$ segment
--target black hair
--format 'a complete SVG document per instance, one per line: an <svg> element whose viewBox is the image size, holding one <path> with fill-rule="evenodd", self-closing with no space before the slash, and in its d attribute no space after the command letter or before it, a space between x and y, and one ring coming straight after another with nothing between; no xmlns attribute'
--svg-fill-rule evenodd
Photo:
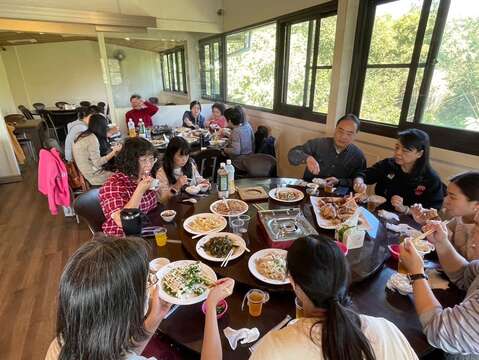
<svg viewBox="0 0 479 360"><path fill-rule="evenodd" d="M269 131L267 127L260 125L257 129L254 135L255 141L255 148L258 152L260 148L261 149L262 146L264 141L269 135Z"/></svg>
<svg viewBox="0 0 479 360"><path fill-rule="evenodd" d="M427 171L432 171L429 160L430 144L429 135L425 132L418 129L413 128L402 131L398 133L398 139L404 148L411 150L423 151L422 156L416 160L414 166L412 170L411 175L415 177L419 177Z"/></svg>
<svg viewBox="0 0 479 360"><path fill-rule="evenodd" d="M60 279L57 318L57 338L61 347L58 360L80 359L99 360L115 360L123 358L125 351L132 351L136 344L146 339L149 335L144 327L144 309L147 292L147 281L149 269L147 243L141 238L114 238L102 236L86 243L79 248L68 261Z"/></svg>
<svg viewBox="0 0 479 360"><path fill-rule="evenodd" d="M131 100L136 99L141 99L141 96L138 94L134 94L130 96L130 103L131 101Z"/></svg>
<svg viewBox="0 0 479 360"><path fill-rule="evenodd" d="M225 109L225 105L223 103L219 103L217 102L212 105L212 110L216 108L217 109L220 111L221 115L224 115Z"/></svg>
<svg viewBox="0 0 479 360"><path fill-rule="evenodd" d="M450 181L460 188L461 192L467 197L469 201L479 201L479 171L469 171L457 175L453 177Z"/></svg>
<svg viewBox="0 0 479 360"><path fill-rule="evenodd" d="M92 114L101 114L103 112L104 108L102 108L98 105L92 105L90 106L89 107L89 112Z"/></svg>
<svg viewBox="0 0 479 360"><path fill-rule="evenodd" d="M103 156L107 155L111 151L111 147L109 143L107 135L108 127L107 122L105 117L99 114L91 114L88 125L88 129L83 132L76 138L75 142L79 141L79 140L92 134L96 136L99 142L100 146L100 155Z"/></svg>
<svg viewBox="0 0 479 360"><path fill-rule="evenodd" d="M156 152L153 145L147 140L143 138L137 137L127 138L125 141L121 150L115 157L115 165L116 169L124 174L133 178L137 178L139 174L139 158L146 155L151 155L156 157Z"/></svg>
<svg viewBox="0 0 479 360"><path fill-rule="evenodd" d="M192 108L196 105L198 105L200 107L200 111L202 109L201 104L198 100L195 100L191 102L190 105L190 110L192 110Z"/></svg>
<svg viewBox="0 0 479 360"><path fill-rule="evenodd" d="M287 256L287 266L294 283L298 285L317 308L326 309L327 315L322 327L321 344L324 360L342 360L357 359L374 360L375 356L372 347L362 331L359 316L349 309L350 300L347 294L350 274L348 264L338 246L328 237L321 235L314 235L297 239L289 249ZM318 321L310 329L311 341L316 342L313 333L314 328L322 322Z"/></svg>
<svg viewBox="0 0 479 360"><path fill-rule="evenodd" d="M235 125L239 125L243 123L244 123L245 119L244 113L241 107L239 106L235 106L225 110L224 115L226 119Z"/></svg>
<svg viewBox="0 0 479 360"><path fill-rule="evenodd" d="M336 123L336 127L343 121L345 120L349 120L353 121L356 125L356 132L358 132L360 128L360 123L361 125L360 119L354 114L350 113L348 114L347 114L338 119Z"/></svg>
<svg viewBox="0 0 479 360"><path fill-rule="evenodd" d="M174 162L174 157L177 152L180 152L181 155L190 155L191 150L189 145L187 141L183 138L178 136L172 138L169 142L164 155L163 162L163 168L170 184L175 184L176 180L173 173L175 167ZM192 160L190 156L186 164L182 169L183 174L187 176L188 178L192 178Z"/></svg>
<svg viewBox="0 0 479 360"><path fill-rule="evenodd" d="M93 114L93 113L90 108L91 107L81 107L80 106L78 116L79 114L79 119L83 119L87 117L89 115Z"/></svg>

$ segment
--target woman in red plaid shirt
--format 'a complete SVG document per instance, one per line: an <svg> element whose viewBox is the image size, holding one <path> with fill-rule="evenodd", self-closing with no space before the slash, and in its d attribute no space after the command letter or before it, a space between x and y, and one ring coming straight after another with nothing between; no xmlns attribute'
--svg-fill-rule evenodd
<svg viewBox="0 0 479 360"><path fill-rule="evenodd" d="M125 208L138 208L143 213L147 213L157 207L157 196L155 191L150 190L153 178L150 175L153 167L157 160L155 156L155 151L153 145L148 141L142 138L128 138L125 142L122 149L116 157L115 162L117 172L113 174L101 188L99 194L101 207L106 219L102 226L104 234L112 236L124 236L120 216L121 210Z"/></svg>

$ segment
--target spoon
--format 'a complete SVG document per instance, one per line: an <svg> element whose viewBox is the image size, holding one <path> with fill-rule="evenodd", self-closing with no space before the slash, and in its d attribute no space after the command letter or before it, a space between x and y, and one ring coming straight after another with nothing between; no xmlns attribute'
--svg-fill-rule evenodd
<svg viewBox="0 0 479 360"><path fill-rule="evenodd" d="M197 200L193 198L190 198L182 200L183 203L188 202L193 203L191 204L196 204L197 202Z"/></svg>

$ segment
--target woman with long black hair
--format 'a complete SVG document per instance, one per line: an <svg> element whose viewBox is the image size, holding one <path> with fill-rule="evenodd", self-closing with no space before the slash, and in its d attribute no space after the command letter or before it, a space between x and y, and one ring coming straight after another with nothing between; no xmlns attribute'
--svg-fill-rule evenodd
<svg viewBox="0 0 479 360"><path fill-rule="evenodd" d="M197 185L201 183L208 183L208 180L204 179L199 173L193 160L190 156L191 149L187 141L181 137L173 137L170 141L166 149L163 160L163 166L156 172L156 177L159 181L159 201L163 203L176 194L181 191L183 187L189 183L192 185Z"/></svg>
<svg viewBox="0 0 479 360"><path fill-rule="evenodd" d="M287 259L287 267L294 292L303 305L304 317L280 330L269 332L261 339L257 348L250 358L254 360L312 359L339 360L406 360L417 359L417 356L403 335L394 324L385 319L356 314L349 308L348 287L350 274L347 261L335 242L324 236L316 235L297 239L288 250ZM221 344L214 316L206 319L202 353L202 359L213 360L222 359ZM230 281L215 291L215 295L223 289L223 294L218 294L215 299L220 299L229 295L234 284ZM216 301L210 301L212 309Z"/></svg>
<svg viewBox="0 0 479 360"><path fill-rule="evenodd" d="M72 147L73 157L78 168L82 174L90 184L98 186L103 185L112 174L111 172L104 169L104 166L118 154L122 147L121 144L111 147L107 137L108 127L105 117L99 114L94 114L90 116L88 124L88 129L83 132L76 138Z"/></svg>
<svg viewBox="0 0 479 360"><path fill-rule="evenodd" d="M57 317L57 334L46 355L46 360L66 360L77 359L100 360L134 360L146 359L140 355L151 337L170 308L170 304L160 300L157 287L148 288L147 281L149 272L148 253L145 241L138 238L125 238L121 239L101 237L82 245L68 261L60 280Z"/></svg>
<svg viewBox="0 0 479 360"><path fill-rule="evenodd" d="M354 180L354 189L358 192L364 192L367 184L376 184L375 193L384 197L388 200L383 207L388 210L394 210L400 213L409 214L411 205L420 204L425 208L431 208L440 209L443 202L445 190L440 178L436 172L431 167L429 159L430 142L428 134L421 130L415 129L409 129L399 133L393 157L382 160L365 170L364 174Z"/></svg>

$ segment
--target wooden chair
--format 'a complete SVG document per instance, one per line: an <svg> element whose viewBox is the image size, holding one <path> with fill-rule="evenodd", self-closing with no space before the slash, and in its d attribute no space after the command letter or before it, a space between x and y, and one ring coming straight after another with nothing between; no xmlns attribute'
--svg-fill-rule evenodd
<svg viewBox="0 0 479 360"><path fill-rule="evenodd" d="M219 168L220 163L226 161L220 150L216 149L207 149L196 154L192 156L198 168L199 173L203 178L207 179L211 182L216 182L217 172Z"/></svg>
<svg viewBox="0 0 479 360"><path fill-rule="evenodd" d="M33 120L34 118L34 117L31 111L23 105L19 105L18 108L24 116L25 118L29 120Z"/></svg>
<svg viewBox="0 0 479 360"><path fill-rule="evenodd" d="M63 110L65 107L65 105L69 105L69 103L68 102L60 101L58 102L56 102L55 105L57 108Z"/></svg>
<svg viewBox="0 0 479 360"><path fill-rule="evenodd" d="M277 160L272 155L257 153L259 154L253 154L241 156L235 159L233 162L234 165L245 172L244 177L254 178L257 177L276 177L276 172Z"/></svg>
<svg viewBox="0 0 479 360"><path fill-rule="evenodd" d="M79 103L81 107L87 107L91 106L91 102L89 101L82 101Z"/></svg>

